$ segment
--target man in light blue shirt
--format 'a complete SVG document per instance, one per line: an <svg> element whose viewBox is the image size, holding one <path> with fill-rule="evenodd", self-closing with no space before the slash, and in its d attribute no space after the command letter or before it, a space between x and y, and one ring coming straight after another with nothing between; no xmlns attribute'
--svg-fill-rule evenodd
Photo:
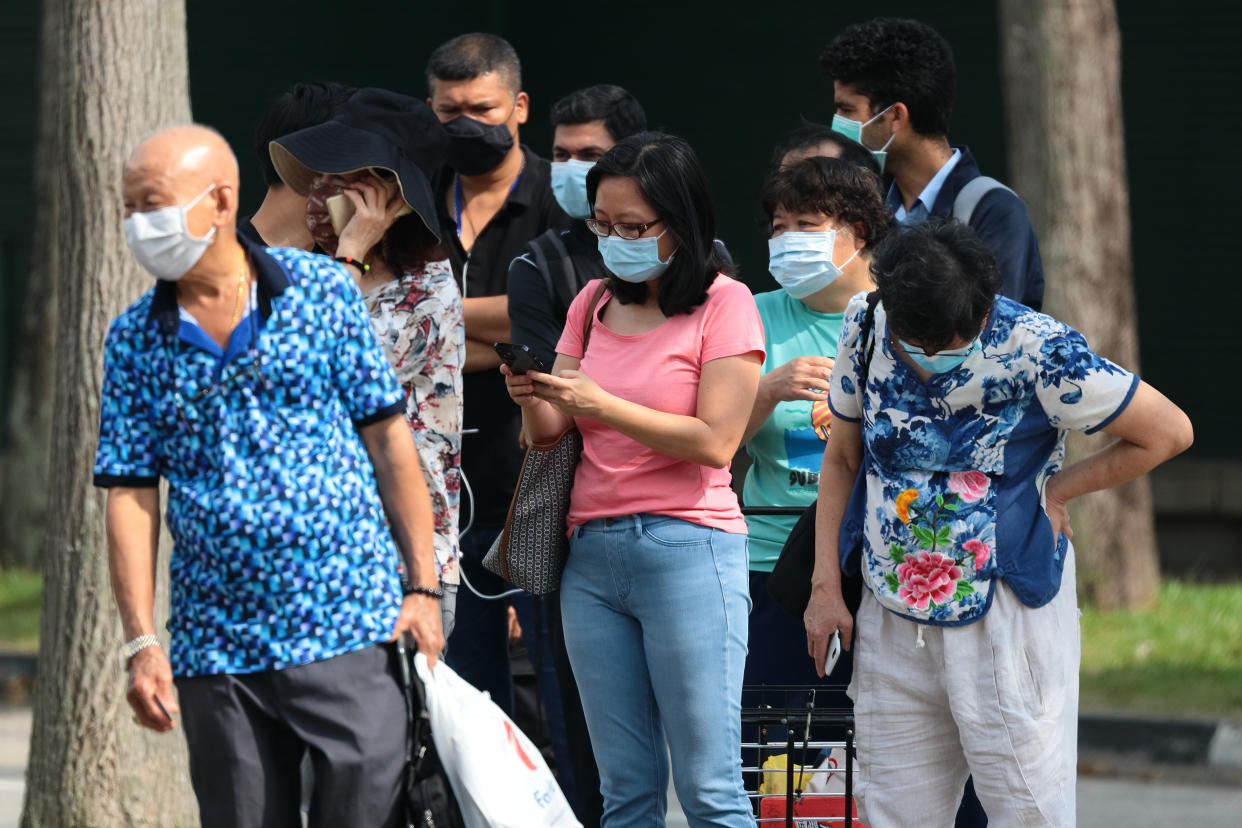
<svg viewBox="0 0 1242 828"><path fill-rule="evenodd" d="M821 57L821 66L834 85L834 128L857 137L869 149L874 151L893 181L886 200L898 221L907 224L922 222L928 215L951 216L958 193L981 173L967 146L952 147L947 136L954 95L955 71L950 45L935 30L919 21L879 18L844 29L828 46ZM1002 187L987 191L973 211L968 222L994 255L1002 273L1001 294L1037 310L1043 305L1044 277L1037 239L1024 203L1014 193Z"/></svg>
<svg viewBox="0 0 1242 828"><path fill-rule="evenodd" d="M886 197L886 205L893 214L896 221L902 224L911 225L920 223L928 217L949 175L956 167L961 157L961 150L954 149L950 158L939 170L927 184L908 210L902 199L901 193L896 183L891 184Z"/></svg>

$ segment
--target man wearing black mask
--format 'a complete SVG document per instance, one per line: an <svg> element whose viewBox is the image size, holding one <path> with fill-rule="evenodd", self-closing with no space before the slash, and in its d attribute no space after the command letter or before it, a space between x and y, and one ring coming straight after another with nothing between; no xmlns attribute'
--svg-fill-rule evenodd
<svg viewBox="0 0 1242 828"><path fill-rule="evenodd" d="M509 400L492 343L511 340L506 285L509 263L535 238L551 227L569 227L570 219L558 206L550 188L550 163L519 143L519 129L529 116L529 96L521 88L520 62L510 43L492 34L474 32L450 40L433 51L427 66L428 102L450 135L445 167L434 183L441 234L464 299L466 340L462 469L473 496L462 516L471 527L461 540L463 576L484 592L497 594L505 584L481 568L481 559L502 528L523 457L519 445L520 409ZM449 644L447 662L469 682L488 692L503 709L512 714L512 687L508 664L508 609L503 601L481 602L466 589L459 592L456 626Z"/></svg>

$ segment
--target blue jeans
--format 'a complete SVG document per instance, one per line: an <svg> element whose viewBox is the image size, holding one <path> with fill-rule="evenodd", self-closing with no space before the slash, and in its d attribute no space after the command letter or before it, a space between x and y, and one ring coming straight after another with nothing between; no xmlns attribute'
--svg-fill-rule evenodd
<svg viewBox="0 0 1242 828"><path fill-rule="evenodd" d="M565 641L577 680L601 778L605 828L665 825L670 752L676 794L691 826L754 826L753 813L743 790L739 752L741 696L749 606L746 537L668 517L640 514L594 520L575 530L560 592Z"/></svg>

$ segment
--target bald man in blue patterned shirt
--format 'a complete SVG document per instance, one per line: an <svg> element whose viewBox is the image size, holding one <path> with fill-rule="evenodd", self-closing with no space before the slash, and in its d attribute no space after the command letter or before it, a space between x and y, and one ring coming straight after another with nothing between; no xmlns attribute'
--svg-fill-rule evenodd
<svg viewBox="0 0 1242 828"><path fill-rule="evenodd" d="M204 826L299 826L299 761L309 750L316 778L309 825L397 825L407 719L390 642L409 631L432 663L443 648L430 502L410 432L403 419L404 399L350 275L336 261L299 250L257 247L236 238L237 162L219 133L201 126L176 126L160 131L137 147L124 170L125 232L132 253L159 281L113 322L107 338L95 485L108 488L107 519L112 582L124 629L129 701L140 724L162 733L180 712L190 751L191 774ZM154 634L153 607L160 477L168 482L166 517L173 539L169 654L165 656Z"/></svg>

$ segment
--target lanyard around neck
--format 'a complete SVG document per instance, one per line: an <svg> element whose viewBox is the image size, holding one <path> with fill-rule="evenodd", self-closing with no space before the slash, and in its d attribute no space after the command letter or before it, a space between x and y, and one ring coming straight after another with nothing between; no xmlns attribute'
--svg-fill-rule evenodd
<svg viewBox="0 0 1242 828"><path fill-rule="evenodd" d="M457 235L460 239L462 229L463 203L463 191L460 175L454 175L454 184L455 224ZM513 182L506 196L506 200L510 196L520 181L524 170L524 163L523 168Z"/></svg>

